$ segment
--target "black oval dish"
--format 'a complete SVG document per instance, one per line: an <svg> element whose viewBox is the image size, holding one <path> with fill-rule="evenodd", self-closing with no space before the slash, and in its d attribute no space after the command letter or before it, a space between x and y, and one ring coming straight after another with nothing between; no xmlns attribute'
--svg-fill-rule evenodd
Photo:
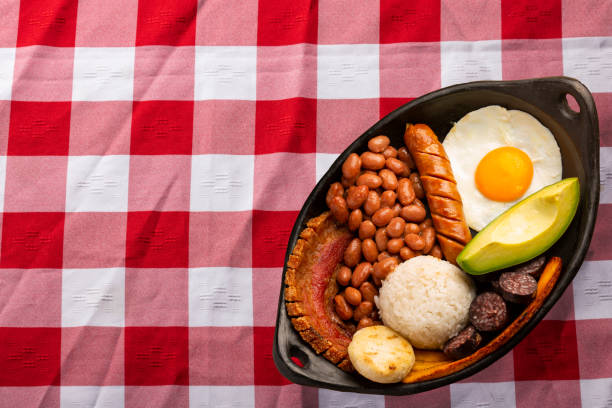
<svg viewBox="0 0 612 408"><path fill-rule="evenodd" d="M553 291L529 322L503 346L467 368L441 378L410 384L401 383L388 385L373 383L356 374L345 373L312 350L310 346L302 340L294 329L287 315L284 302L284 283L281 290L278 309L273 352L274 361L280 372L294 383L343 391L395 395L413 394L448 384L472 375L499 359L524 338L546 314L557 301L576 274L587 252L593 231L599 200L599 134L597 113L592 96L586 87L575 79L564 77L553 77L516 81L481 81L452 86L427 94L400 107L371 127L344 151L318 183L307 199L296 221L289 240L285 264L307 220L326 211L325 198L329 185L341 178L341 165L350 153L366 151L369 138L381 134L389 135L394 146L401 146L406 123L424 123L429 125L442 141L454 123L470 111L489 105L498 105L527 112L534 116L553 133L561 150L563 165L563 177L579 177L581 188L581 199L576 217L562 238L547 252L551 255L560 256L563 261L562 273ZM578 103L581 112L574 112L567 103L566 94L572 95ZM292 361L294 356L304 364L302 368Z"/></svg>

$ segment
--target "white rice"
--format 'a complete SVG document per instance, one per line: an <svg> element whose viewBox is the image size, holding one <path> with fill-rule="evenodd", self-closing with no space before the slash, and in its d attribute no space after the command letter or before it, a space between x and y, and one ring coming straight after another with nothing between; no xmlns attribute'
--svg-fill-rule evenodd
<svg viewBox="0 0 612 408"><path fill-rule="evenodd" d="M467 325L469 307L476 294L475 285L471 278L458 268L450 263L431 256L418 256L402 263L384 280L378 297L375 301L384 324L403 335L414 347L422 349L441 349L446 341L455 335Z"/></svg>

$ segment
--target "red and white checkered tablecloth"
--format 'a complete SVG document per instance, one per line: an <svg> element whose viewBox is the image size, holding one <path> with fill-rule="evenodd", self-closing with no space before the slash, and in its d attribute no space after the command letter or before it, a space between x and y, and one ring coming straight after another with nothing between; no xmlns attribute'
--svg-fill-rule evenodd
<svg viewBox="0 0 612 408"><path fill-rule="evenodd" d="M608 0L352 0L130 0L0 0L0 407L382 407L608 407L612 400L612 131L612 1ZM272 342L283 259L289 231L306 196L337 155L375 121L408 100L447 85L481 79L511 79L564 74L581 79L594 94L600 116L602 193L596 230L587 261L558 304L524 341L490 368L464 381L415 396L391 397L341 393L298 386L280 376L272 360Z"/></svg>

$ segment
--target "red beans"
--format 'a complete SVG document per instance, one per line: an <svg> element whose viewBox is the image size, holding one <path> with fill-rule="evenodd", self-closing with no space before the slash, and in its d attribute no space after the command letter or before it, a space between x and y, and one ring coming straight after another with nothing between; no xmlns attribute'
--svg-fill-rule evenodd
<svg viewBox="0 0 612 408"><path fill-rule="evenodd" d="M347 222L349 214L348 211L348 207L346 201L340 196L336 196L332 198L329 206L332 213L335 219L341 224L343 224Z"/></svg>
<svg viewBox="0 0 612 408"><path fill-rule="evenodd" d="M361 185L359 186L352 186L348 189L347 194L346 200L347 204L350 209L356 209L362 206L362 205L366 200L369 190L366 185Z"/></svg>
<svg viewBox="0 0 612 408"><path fill-rule="evenodd" d="M365 220L360 224L359 229L359 237L362 241L368 238L372 238L375 234L377 229L375 225L369 220Z"/></svg>
<svg viewBox="0 0 612 408"><path fill-rule="evenodd" d="M355 237L349 243L344 253L344 259L336 274L337 284L341 291L334 299L334 309L342 320L351 321L359 328L381 323L373 301L383 280L402 262L422 254L428 254L442 259L442 252L436 242L436 234L423 203L424 191L418 173L410 173L416 167L406 147L394 148L387 136L381 135L368 140L368 152L350 154L342 165L342 177L340 182L331 183L326 196L326 202L338 224L346 224Z"/></svg>
<svg viewBox="0 0 612 408"><path fill-rule="evenodd" d="M343 175L346 179L350 179L354 178L358 176L361 169L362 161L360 157L356 153L352 153L346 159L342 166L342 171Z"/></svg>
<svg viewBox="0 0 612 408"><path fill-rule="evenodd" d="M371 170L379 170L384 167L386 162L385 157L381 154L370 152L365 152L361 155L362 167Z"/></svg>
<svg viewBox="0 0 612 408"><path fill-rule="evenodd" d="M401 237L404 233L405 225L405 220L400 217L393 217L390 221L386 228L386 231L389 237L393 238L397 238Z"/></svg>
<svg viewBox="0 0 612 408"><path fill-rule="evenodd" d="M381 135L373 138L368 141L368 146L369 150L375 153L381 153L388 147L390 143L390 139L387 136Z"/></svg>
<svg viewBox="0 0 612 408"><path fill-rule="evenodd" d="M398 185L397 196L398 200L402 206L406 206L412 203L416 197L414 189L412 184L410 180L406 178L399 179Z"/></svg>
<svg viewBox="0 0 612 408"><path fill-rule="evenodd" d="M393 217L394 215L393 210L389 208L381 208L375 212L372 216L372 220L375 225L379 227L382 227L387 225Z"/></svg>

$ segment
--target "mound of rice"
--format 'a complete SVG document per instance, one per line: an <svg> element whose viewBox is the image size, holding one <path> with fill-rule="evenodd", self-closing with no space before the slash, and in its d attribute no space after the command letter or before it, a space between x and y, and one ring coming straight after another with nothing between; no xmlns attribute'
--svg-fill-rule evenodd
<svg viewBox="0 0 612 408"><path fill-rule="evenodd" d="M469 307L476 294L475 285L471 278L457 267L450 263L431 256L417 256L402 263L384 280L376 302L384 324L404 336L414 347L422 349L441 349L446 341L457 334L468 322L468 313Z"/></svg>

